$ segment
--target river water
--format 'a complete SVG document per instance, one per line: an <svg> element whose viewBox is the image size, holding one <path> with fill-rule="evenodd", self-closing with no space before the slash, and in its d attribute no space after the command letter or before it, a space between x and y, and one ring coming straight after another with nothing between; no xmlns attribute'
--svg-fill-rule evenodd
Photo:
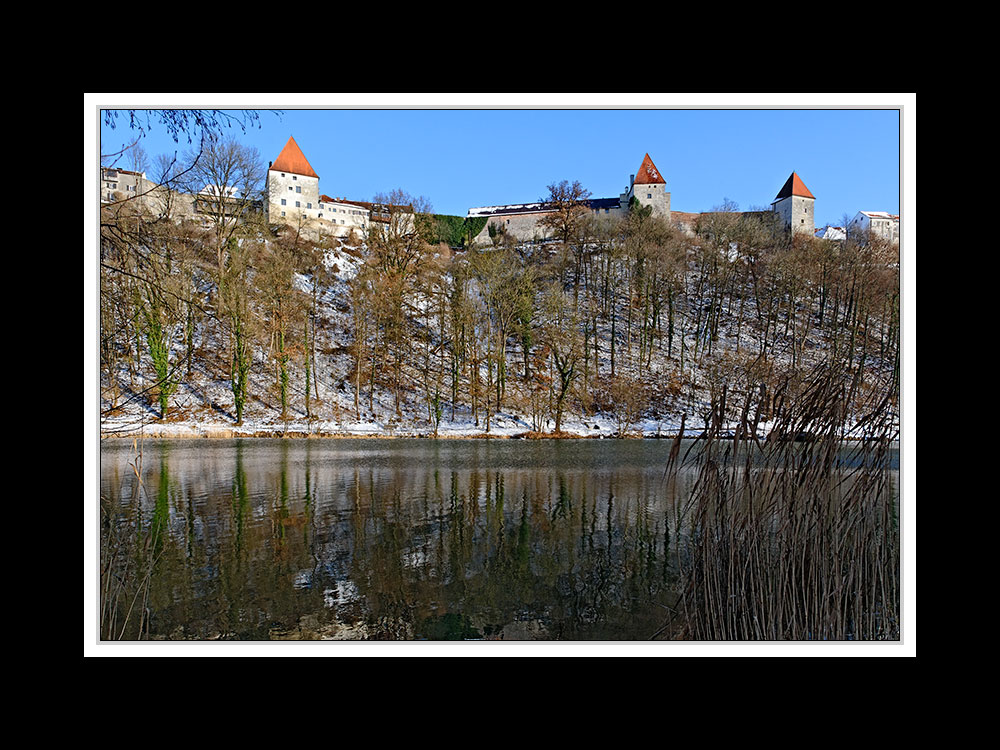
<svg viewBox="0 0 1000 750"><path fill-rule="evenodd" d="M648 639L661 629L675 599L673 558L680 522L680 504L695 476L694 469L663 477L671 442L652 440L255 440L105 441L101 445L102 565L114 552L112 585L135 574L140 580L119 597L114 627L101 637L210 640L337 639L445 640L468 639L610 641Z"/></svg>

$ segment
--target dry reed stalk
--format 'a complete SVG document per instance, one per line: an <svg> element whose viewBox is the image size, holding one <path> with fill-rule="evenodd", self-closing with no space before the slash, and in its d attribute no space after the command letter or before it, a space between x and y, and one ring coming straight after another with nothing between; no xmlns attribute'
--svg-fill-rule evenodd
<svg viewBox="0 0 1000 750"><path fill-rule="evenodd" d="M134 439L132 447L134 458L130 465L135 478L128 505L125 509L118 506L117 498L101 498L101 521L104 531L101 548L100 585L100 631L102 640L140 640L145 629L148 636L149 622L147 604L153 571L157 560L151 534L140 535L141 521L140 499L145 491L142 475L143 454L140 442Z"/></svg>
<svg viewBox="0 0 1000 750"><path fill-rule="evenodd" d="M680 625L674 636L698 640L866 640L899 638L899 556L898 533L889 478L891 444L897 435L893 388L861 407L862 416L852 423L847 420L849 396L856 391L844 373L826 366L813 372L796 397L782 387L770 438L761 444L755 435L766 393L761 389L755 409L750 395L743 404L733 439L722 438L726 389L712 403L712 418L693 457L699 473L682 515L688 531L680 556L681 597L678 606ZM861 439L846 451L844 440Z"/></svg>

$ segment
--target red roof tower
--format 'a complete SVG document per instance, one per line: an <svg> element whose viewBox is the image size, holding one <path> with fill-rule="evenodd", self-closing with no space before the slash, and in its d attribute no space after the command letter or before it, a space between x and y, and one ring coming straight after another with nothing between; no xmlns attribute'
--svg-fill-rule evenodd
<svg viewBox="0 0 1000 750"><path fill-rule="evenodd" d="M797 173L793 172L775 198L774 202L793 196L796 196L815 199L815 197L807 188Z"/></svg>
<svg viewBox="0 0 1000 750"><path fill-rule="evenodd" d="M299 175L313 177L318 179L319 177L314 171L293 137L290 137L278 157L269 168L272 171L286 172Z"/></svg>
<svg viewBox="0 0 1000 750"><path fill-rule="evenodd" d="M665 184L665 181L647 153L644 158L635 179L633 184Z"/></svg>

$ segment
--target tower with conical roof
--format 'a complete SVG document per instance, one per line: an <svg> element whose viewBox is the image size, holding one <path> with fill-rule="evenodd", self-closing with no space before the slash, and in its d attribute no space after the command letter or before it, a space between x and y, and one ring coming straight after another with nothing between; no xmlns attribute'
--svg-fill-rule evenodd
<svg viewBox="0 0 1000 750"><path fill-rule="evenodd" d="M267 178L268 208L268 220L273 223L293 223L300 218L307 220L321 218L321 212L318 174L314 171L294 138L290 137L275 161L269 163Z"/></svg>
<svg viewBox="0 0 1000 750"><path fill-rule="evenodd" d="M669 221L671 217L670 200L670 193L666 191L665 179L652 161L648 153L646 153L637 174L631 176L629 190L621 196L622 209L627 210L632 198L636 199L640 205L652 208L654 215L662 216Z"/></svg>
<svg viewBox="0 0 1000 750"><path fill-rule="evenodd" d="M772 203L772 210L780 217L786 228L794 233L800 233L812 236L815 230L814 208L815 197L805 185L797 173L793 172L783 186Z"/></svg>

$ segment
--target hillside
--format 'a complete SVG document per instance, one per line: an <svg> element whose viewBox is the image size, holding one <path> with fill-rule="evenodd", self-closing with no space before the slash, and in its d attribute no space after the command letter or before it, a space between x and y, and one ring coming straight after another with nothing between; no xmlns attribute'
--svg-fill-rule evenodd
<svg viewBox="0 0 1000 750"><path fill-rule="evenodd" d="M164 293L178 274L176 257L163 268L148 260L178 237L153 234L127 247L149 267L139 272L121 271L130 261L115 244L102 281L101 429L103 437L348 436L509 437L553 433L562 393L561 435L583 437L639 436L662 437L699 432L715 418L723 431L736 430L752 398L765 405L755 423L759 437L768 436L784 400L792 398L818 368L836 369L844 381L849 423L861 422L866 409L886 395L895 403L898 353L898 259L886 248L774 237L762 239L732 218L729 226L708 227L695 237L648 224L589 234L578 241L527 246L499 240L493 248L465 250L421 243L395 288L376 248L357 239L320 246L267 234L242 238L230 248L255 246L258 260L288 254L287 291L281 299L259 292L275 266L247 268L247 326L253 329L243 421L238 426L231 375L232 327L212 278L211 234L190 230L181 238L192 259L188 291ZM150 354L157 340L165 342L169 372L157 374ZM157 301L155 320L140 303L127 307L154 289ZM171 383L166 419L161 419L158 383ZM286 307L298 311L277 323L275 311ZM149 279L155 267L157 283L135 286L134 278ZM400 300L398 312L386 309L388 299ZM282 416L281 391L284 378L286 407Z"/></svg>

